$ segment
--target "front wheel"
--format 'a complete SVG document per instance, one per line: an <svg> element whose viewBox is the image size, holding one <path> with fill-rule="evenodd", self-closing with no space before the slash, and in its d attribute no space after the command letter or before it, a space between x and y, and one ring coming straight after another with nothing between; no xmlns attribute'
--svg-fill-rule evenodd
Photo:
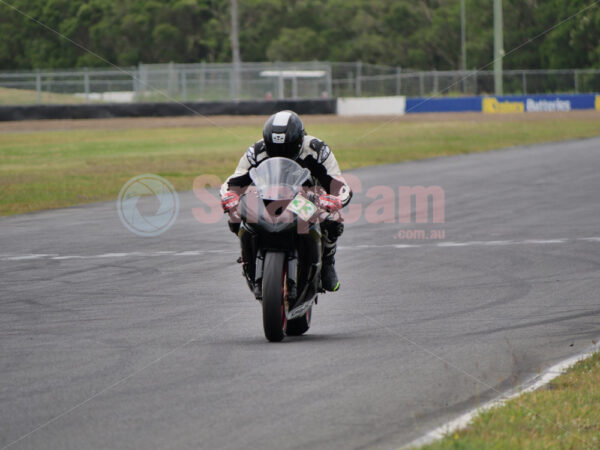
<svg viewBox="0 0 600 450"><path fill-rule="evenodd" d="M284 332L286 325L285 309L283 300L285 281L285 266L286 260L285 253L281 252L267 252L264 259L262 284L263 296L262 300L263 318L263 325L265 336L270 342L280 342L284 337Z"/></svg>

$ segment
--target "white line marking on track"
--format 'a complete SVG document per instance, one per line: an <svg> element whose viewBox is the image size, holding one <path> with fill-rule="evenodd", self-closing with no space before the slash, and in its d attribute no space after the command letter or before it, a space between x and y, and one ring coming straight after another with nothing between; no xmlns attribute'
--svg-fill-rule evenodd
<svg viewBox="0 0 600 450"><path fill-rule="evenodd" d="M483 243L483 245L491 246L495 246L510 245L514 243L514 241L508 240L502 240L498 241L488 241Z"/></svg>
<svg viewBox="0 0 600 450"><path fill-rule="evenodd" d="M507 401L511 400L525 393L534 391L546 385L580 361L587 358L600 349L600 338L595 344L579 354L568 358L550 367L540 374L535 376L526 382L490 401L465 413L458 417L432 430L426 434L401 447L403 449L417 448L431 443L444 438L446 436L466 427L479 415L493 408L504 405Z"/></svg>
<svg viewBox="0 0 600 450"><path fill-rule="evenodd" d="M105 254L98 255L95 257L100 258L120 258L128 256L132 255L131 254L125 253L107 253Z"/></svg>
<svg viewBox="0 0 600 450"><path fill-rule="evenodd" d="M56 255L46 254L29 254L25 255L22 255L10 256L6 258L1 258L4 260L14 261L27 260L31 260L40 259L48 257L55 256Z"/></svg>
<svg viewBox="0 0 600 450"><path fill-rule="evenodd" d="M564 238L556 239L533 239L516 241L510 240L480 241L472 241L458 242L448 241L408 244L363 244L351 246L339 246L337 250L390 249L438 248L462 248L476 246L488 246L486 247L517 245L552 245L579 242L600 242L600 237L584 237L571 239ZM19 261L42 260L46 259L55 260L88 259L103 259L137 257L157 257L161 256L176 257L200 256L206 254L238 254L238 250L208 249L210 250L164 251L142 252L138 251L130 252L108 253L93 255L69 255L47 254L0 254L0 261Z"/></svg>
<svg viewBox="0 0 600 450"><path fill-rule="evenodd" d="M59 260L78 259L85 259L85 257L76 255L69 255L65 256L55 256L50 258L50 259L55 260Z"/></svg>
<svg viewBox="0 0 600 450"><path fill-rule="evenodd" d="M551 239L547 240L529 240L523 241L523 243L528 244L555 244L564 243L568 240L566 239Z"/></svg>
<svg viewBox="0 0 600 450"><path fill-rule="evenodd" d="M436 246L441 247L462 247L475 245L478 243L476 242L441 242L436 244Z"/></svg>

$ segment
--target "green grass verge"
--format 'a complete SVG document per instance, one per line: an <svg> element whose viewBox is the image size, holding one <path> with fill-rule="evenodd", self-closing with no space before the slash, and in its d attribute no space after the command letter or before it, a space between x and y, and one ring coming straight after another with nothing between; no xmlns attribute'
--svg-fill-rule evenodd
<svg viewBox="0 0 600 450"><path fill-rule="evenodd" d="M33 90L15 89L0 87L0 105L23 105L36 104L38 100L37 92ZM85 99L68 94L62 94L43 92L41 94L40 100L42 104L80 104L85 103Z"/></svg>
<svg viewBox="0 0 600 450"><path fill-rule="evenodd" d="M600 449L600 353L595 353L593 356L578 363L566 373L556 378L544 388L521 396L508 402L503 406L488 411L478 416L468 428L457 432L434 444L422 447L421 450L432 450L455 449L465 450L494 449Z"/></svg>
<svg viewBox="0 0 600 450"><path fill-rule="evenodd" d="M244 150L260 136L260 127L236 126L226 129L215 127L112 130L78 130L43 132L13 132L0 134L0 216L106 200L115 199L124 183L133 176L145 173L154 173L164 176L179 190L191 190L194 177L203 174L214 174L223 179L232 172ZM366 166L544 142L595 136L600 134L596 117L588 119L555 119L528 121L517 119L494 121L398 121L383 125L371 122L355 122L335 124L315 124L308 127L309 132L325 140L333 149L343 170Z"/></svg>

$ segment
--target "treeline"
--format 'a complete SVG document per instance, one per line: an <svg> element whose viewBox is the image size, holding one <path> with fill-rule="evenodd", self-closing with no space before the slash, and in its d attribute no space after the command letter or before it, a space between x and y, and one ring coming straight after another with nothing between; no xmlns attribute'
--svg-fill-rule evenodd
<svg viewBox="0 0 600 450"><path fill-rule="evenodd" d="M36 20L112 63L128 66L140 63L189 62L227 62L231 60L230 31L230 0L8 0L20 12L0 2L0 70L104 66L105 62L39 24ZM240 54L243 61L298 61L302 60L361 61L410 68L443 70L460 68L460 0L239 0ZM505 51L527 44L505 58L505 68L600 68L600 9L597 5L582 11L594 0L503 0ZM480 68L491 61L493 54L493 29L492 0L466 0L467 20L467 68ZM526 43L572 15L576 15L536 41Z"/></svg>

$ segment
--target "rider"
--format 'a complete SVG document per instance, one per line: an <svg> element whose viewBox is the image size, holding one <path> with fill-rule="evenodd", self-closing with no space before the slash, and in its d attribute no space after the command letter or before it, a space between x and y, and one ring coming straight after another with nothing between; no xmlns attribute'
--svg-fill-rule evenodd
<svg viewBox="0 0 600 450"><path fill-rule="evenodd" d="M239 204L239 196L233 189L246 187L251 183L248 171L270 157L286 157L296 161L300 165L310 170L314 184L322 187L327 192L319 197L320 206L333 213L350 203L352 192L342 176L337 161L329 148L323 141L306 134L302 121L296 113L285 110L272 115L266 122L263 129L263 138L248 148L240 160L235 171L223 184L220 191L221 203L224 211L229 212ZM323 250L323 264L321 272L322 287L328 291L337 291L340 285L334 266L337 241L344 228L341 219L335 220L328 218L321 223ZM239 223L235 223L230 220L229 224L231 231L237 234L239 230Z"/></svg>

